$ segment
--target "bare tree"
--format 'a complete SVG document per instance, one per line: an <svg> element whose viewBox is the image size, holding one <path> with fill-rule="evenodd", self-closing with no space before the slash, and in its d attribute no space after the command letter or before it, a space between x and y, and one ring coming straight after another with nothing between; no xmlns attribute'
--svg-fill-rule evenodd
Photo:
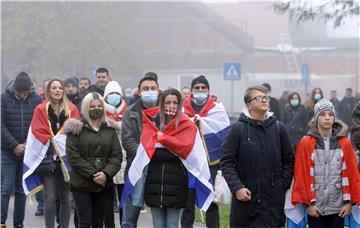
<svg viewBox="0 0 360 228"><path fill-rule="evenodd" d="M358 16L360 13L360 1L356 0L339 0L317 1L306 1L302 0L298 1L290 0L279 2L273 4L274 11L279 14L283 14L289 12L291 19L296 19L298 23L305 21L317 19L324 20L324 23L333 22L334 29L339 26L343 23L345 18L353 16Z"/></svg>

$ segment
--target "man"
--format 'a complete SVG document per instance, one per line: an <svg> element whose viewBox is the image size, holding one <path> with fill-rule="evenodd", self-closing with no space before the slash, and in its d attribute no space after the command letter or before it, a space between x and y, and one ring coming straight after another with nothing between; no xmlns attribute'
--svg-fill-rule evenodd
<svg viewBox="0 0 360 228"><path fill-rule="evenodd" d="M182 99L185 100L190 94L191 96L191 92L189 88L190 87L184 86L181 90Z"/></svg>
<svg viewBox="0 0 360 228"><path fill-rule="evenodd" d="M14 81L11 81L8 85L6 89L1 95L1 181L1 224L5 224L7 219L7 215L10 197L14 189L15 193L13 227L19 228L23 227L23 223L25 214L25 209L26 197L24 193L22 185L23 163L23 158L28 131L35 107L41 103L41 98L35 91L31 80L27 73L22 72L17 75Z"/></svg>
<svg viewBox="0 0 360 228"><path fill-rule="evenodd" d="M345 97L341 100L340 105L340 119L348 126L352 125L351 124L352 114L355 104L355 100L352 94L352 90L351 88L347 88L346 90Z"/></svg>
<svg viewBox="0 0 360 228"><path fill-rule="evenodd" d="M334 106L335 108L335 113L336 117L339 117L340 113L339 111L340 109L340 102L337 98L337 91L335 90L331 90L330 95L330 100Z"/></svg>
<svg viewBox="0 0 360 228"><path fill-rule="evenodd" d="M77 78L73 77L70 77L64 80L64 90L66 95L69 100L70 101L77 107L79 112L81 111L81 100L79 92L78 93L79 87L79 82Z"/></svg>
<svg viewBox="0 0 360 228"><path fill-rule="evenodd" d="M107 84L110 80L110 78L109 73L107 69L103 67L101 67L96 70L96 80L95 84L90 86L83 94L83 97L87 96L85 95L91 92L96 92L103 96L104 95L104 91Z"/></svg>
<svg viewBox="0 0 360 228"><path fill-rule="evenodd" d="M281 117L282 119L282 114L279 103L277 99L271 96L269 96L270 98L270 111L273 112L275 116L278 120L282 120ZM271 87L269 83L263 83L262 85L267 89L270 94L271 92Z"/></svg>
<svg viewBox="0 0 360 228"><path fill-rule="evenodd" d="M200 134L204 141L204 148L207 153L209 168L213 182L219 168L221 145L225 136L226 136L229 129L230 122L226 112L221 102L215 102L212 95L210 93L210 88L209 83L205 76L201 75L195 78L194 78L191 84L191 95L186 98L184 102L184 113L194 120L195 124L200 128ZM192 227L194 222L194 217L195 213L194 202L195 199L193 190L193 178L189 175L188 205L183 211L181 222L181 227ZM206 212L206 227L220 227L218 206L214 203L212 203Z"/></svg>
<svg viewBox="0 0 360 228"><path fill-rule="evenodd" d="M89 78L85 77L84 77L80 79L79 86L79 91L81 97L85 91L89 88L91 84L91 80Z"/></svg>
<svg viewBox="0 0 360 228"><path fill-rule="evenodd" d="M41 89L39 92L39 94L42 99L42 101L45 100L45 96L46 88L48 84L50 81L50 79L46 79L42 82Z"/></svg>
<svg viewBox="0 0 360 228"><path fill-rule="evenodd" d="M157 106L158 99L159 93L159 87L156 78L150 75L145 74L144 78L141 79L138 85L138 87L141 97L137 102L128 107L123 117L122 126L121 139L123 148L126 152L126 158L127 162L125 170L125 180L127 177L128 171L136 154L137 149L140 143L140 139L142 128L142 112L143 110ZM125 203L123 211L123 218L122 227L128 228L129 227L136 227L139 215L142 205L136 203L129 198Z"/></svg>
<svg viewBox="0 0 360 228"><path fill-rule="evenodd" d="M221 169L231 191L234 195L231 207L230 218L230 227L283 227L285 223L284 209L285 193L290 186L293 177L294 159L291 143L286 128L282 122L278 121L269 110L269 103L270 99L266 88L262 86L255 86L247 89L245 93L244 100L246 107L241 113L238 121L232 125L231 129L222 146Z"/></svg>
<svg viewBox="0 0 360 228"><path fill-rule="evenodd" d="M131 105L132 103L132 98L133 100L132 93L132 89L130 88L126 88L125 90L125 94L124 99L126 103L126 104Z"/></svg>

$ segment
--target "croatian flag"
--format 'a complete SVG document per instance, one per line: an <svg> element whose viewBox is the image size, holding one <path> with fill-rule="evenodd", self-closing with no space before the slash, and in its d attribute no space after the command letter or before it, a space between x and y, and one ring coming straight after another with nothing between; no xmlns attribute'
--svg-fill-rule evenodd
<svg viewBox="0 0 360 228"><path fill-rule="evenodd" d="M163 135L158 137L156 135L159 130L148 117L147 115L154 116L158 113L159 109L158 107L143 111L143 126L141 138L141 142L139 146L135 157L129 169L128 175L125 180L125 184L120 203L120 207L123 206L128 197L130 197L135 185L140 181L144 170L151 160L155 152L157 147L165 147L170 151L178 156L187 170L195 177L195 187L196 203L198 207L205 211L207 210L213 200L214 196L213 187L211 181L211 177L204 149L196 127L190 119L186 115L181 115L177 124L175 119L164 127Z"/></svg>
<svg viewBox="0 0 360 228"><path fill-rule="evenodd" d="M200 131L200 135L203 137L205 150L207 153L208 161L210 165L216 164L220 162L220 158L221 146L230 129L230 121L223 105L221 102L215 102L211 96L209 96L207 101L203 107L198 114L196 114L191 104L192 96L189 96L184 102L184 111L189 117L193 118L194 122L199 126Z"/></svg>
<svg viewBox="0 0 360 228"><path fill-rule="evenodd" d="M49 102L45 101L36 107L29 130L27 138L23 163L23 178L22 183L25 194L34 194L43 188L41 177L37 175L33 174L36 169L44 158L51 143L54 147L55 153L59 158L65 181L69 182L69 173L70 167L68 164L66 154L66 135L62 133L62 127L55 136L51 129L50 121L48 119L48 114ZM72 104L69 105L70 111L69 117L78 118L80 117L76 107Z"/></svg>
<svg viewBox="0 0 360 228"><path fill-rule="evenodd" d="M297 204L294 206L291 202L292 191L293 187L293 183L292 182L291 188L287 191L284 209L285 214L287 218L287 228L305 228L307 224L307 214L306 209L303 204ZM353 228L360 228L360 207L356 205L355 204L352 208L351 214L349 216L345 217L344 224L346 226Z"/></svg>

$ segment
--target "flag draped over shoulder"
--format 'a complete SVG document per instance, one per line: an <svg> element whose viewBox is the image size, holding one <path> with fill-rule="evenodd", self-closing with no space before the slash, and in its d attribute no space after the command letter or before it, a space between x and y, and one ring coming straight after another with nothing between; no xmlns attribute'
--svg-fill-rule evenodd
<svg viewBox="0 0 360 228"><path fill-rule="evenodd" d="M189 117L194 118L194 122L199 121L200 134L204 141L204 145L208 160L210 165L216 164L220 162L220 158L221 146L230 129L230 121L227 115L225 108L221 102L214 102L212 96L209 96L207 101L204 106L200 111L199 114L196 114L191 104L192 96L189 96L184 102L184 111ZM195 120L195 116L197 120Z"/></svg>
<svg viewBox="0 0 360 228"><path fill-rule="evenodd" d="M64 176L65 181L69 181L69 174L70 166L68 165L65 148L66 148L66 135L62 133L62 127L55 136L51 129L51 125L48 116L48 109L50 105L48 101L45 101L36 107L33 116L28 133L23 163L23 186L25 194L34 194L43 188L40 176L33 174L36 169L44 158L51 143L54 147L56 154L59 158ZM80 116L76 106L69 102L69 118L80 118Z"/></svg>
<svg viewBox="0 0 360 228"><path fill-rule="evenodd" d="M310 205L313 198L316 198L315 194L312 190L311 185L311 175L313 175L311 169L312 154L315 148L316 140L312 137L306 135L299 143L296 153L295 170L294 179L290 189L287 193L284 209L288 223L287 227L306 227L307 220L306 219L306 209L304 205ZM351 214L345 218L345 224L351 227L360 227L360 210L359 206L360 200L360 184L359 175L356 164L355 157L350 153L354 153L349 139L345 137L339 138L339 143L343 152L343 157L345 162L342 169L348 171L347 181L350 195L351 203L357 204L352 207ZM344 185L343 187L343 193L344 191Z"/></svg>
<svg viewBox="0 0 360 228"><path fill-rule="evenodd" d="M162 136L157 137L158 128L153 123L147 116L155 116L159 111L159 107L154 108L143 111L143 125L140 145L139 146L135 157L129 169L128 176L126 177L125 184L120 203L120 207L122 207L128 197L130 197L134 187L141 178L144 169L150 162L156 150L156 147L165 147L171 152L178 156L186 168L195 178L195 188L196 202L198 207L206 211L214 197L214 196L210 173L207 162L204 149L202 145L201 140L196 127L188 117L184 115L181 115L178 124L175 119L165 126L163 132Z"/></svg>

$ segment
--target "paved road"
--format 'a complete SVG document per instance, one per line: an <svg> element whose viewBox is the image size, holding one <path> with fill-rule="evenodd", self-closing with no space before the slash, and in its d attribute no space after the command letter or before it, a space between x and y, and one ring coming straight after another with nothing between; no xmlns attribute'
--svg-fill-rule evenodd
<svg viewBox="0 0 360 228"><path fill-rule="evenodd" d="M44 217L42 216L35 216L34 214L36 210L36 206L37 204L35 198L36 197L28 197L27 199L26 210L24 225L25 228L41 228L45 227L44 222ZM143 213L140 214L140 217L138 223L138 227L143 228L148 228L152 227L152 219L151 214L149 209L147 209L147 212ZM12 227L13 222L12 221L14 199L15 198L11 197L8 214L7 227ZM118 214L114 214L115 219L116 227L120 227ZM74 228L73 219L73 211L71 214L70 224L70 228ZM203 227L205 226L200 224L193 227L199 227Z"/></svg>

